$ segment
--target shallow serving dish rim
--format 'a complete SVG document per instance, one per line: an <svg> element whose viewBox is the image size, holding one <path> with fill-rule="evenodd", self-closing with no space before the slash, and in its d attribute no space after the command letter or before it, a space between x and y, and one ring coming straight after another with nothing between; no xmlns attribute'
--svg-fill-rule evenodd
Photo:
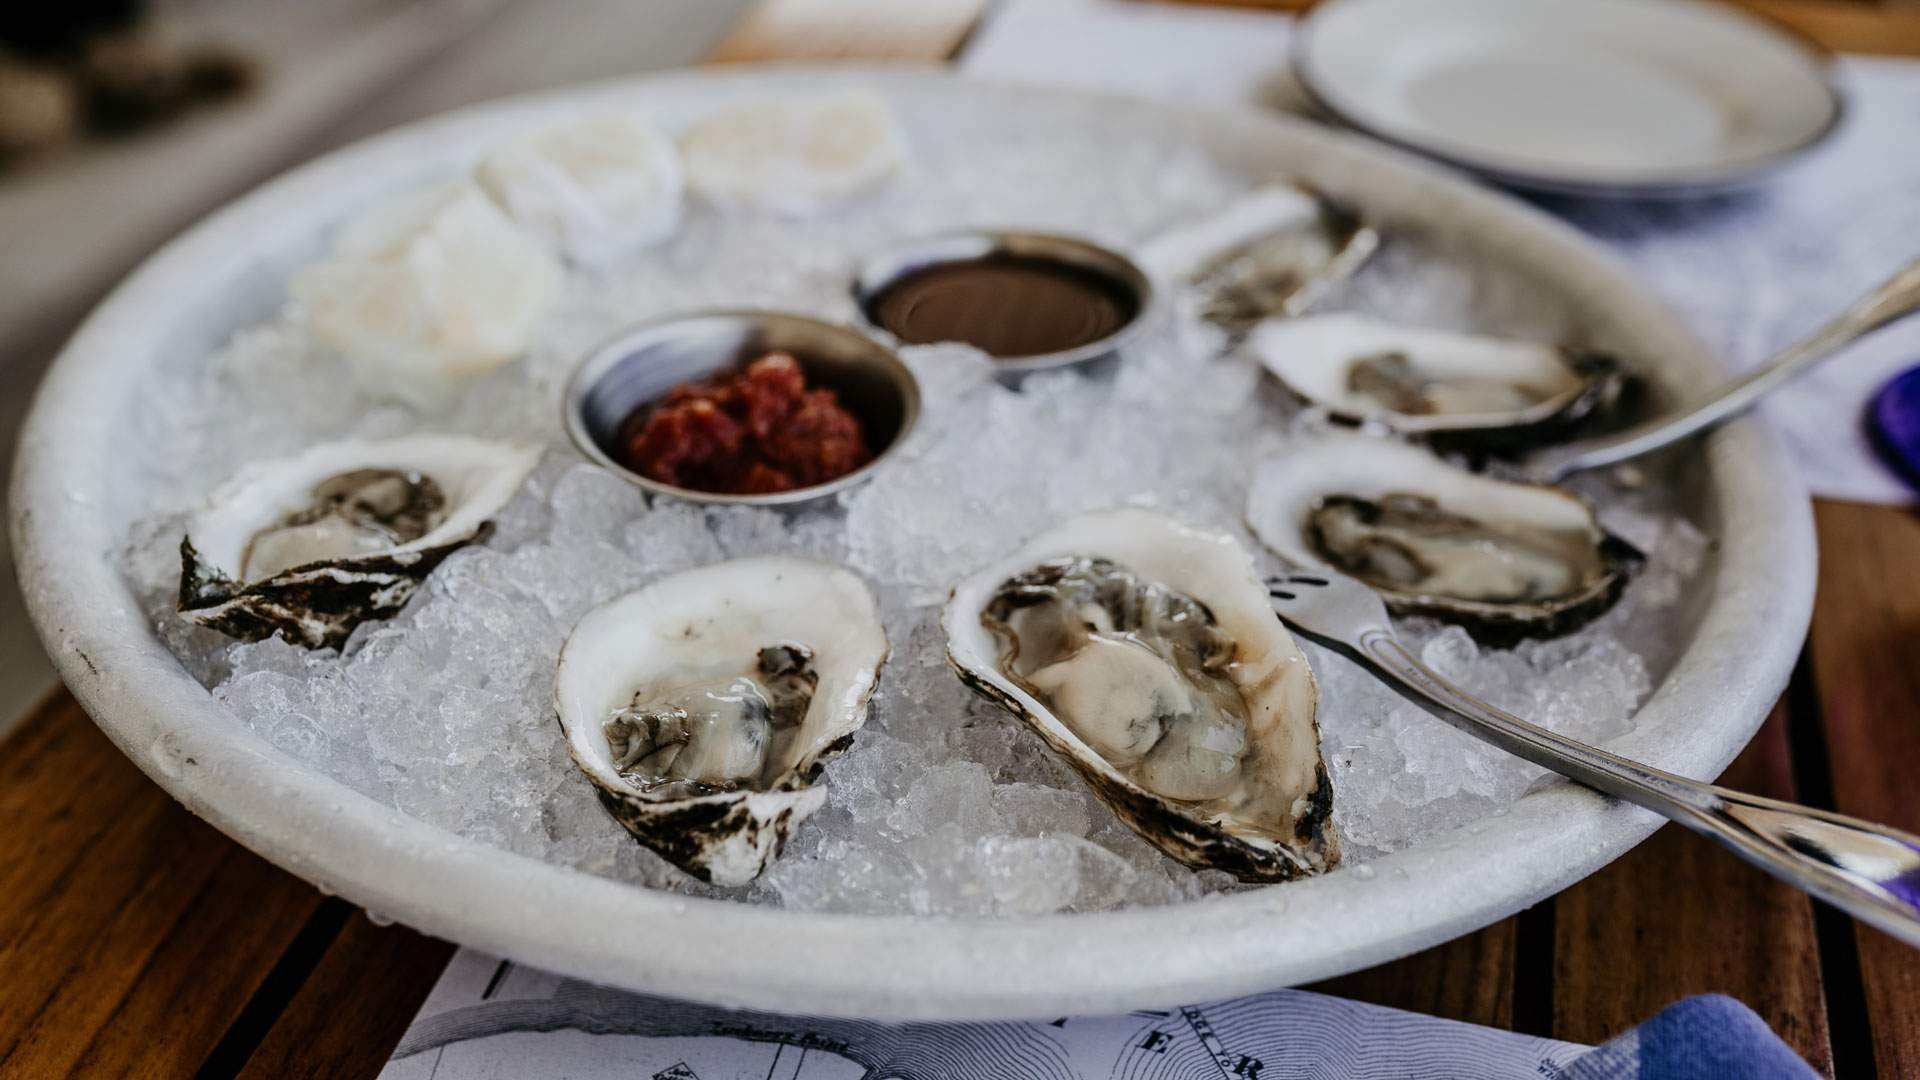
<svg viewBox="0 0 1920 1080"><path fill-rule="evenodd" d="M1107 96L995 86L918 68L869 66L679 72L516 99L418 123L318 159L235 201L152 256L89 317L46 376L22 436L11 492L11 531L28 610L70 689L114 743L174 797L240 842L318 886L432 934L591 981L725 1005L891 1019L1059 1016L1215 999L1365 968L1492 923L1592 873L1651 833L1660 819L1563 783L1534 791L1497 816L1373 861L1366 876L1349 872L1168 907L990 921L807 913L657 892L518 856L419 822L303 765L242 727L158 642L120 567L126 536L109 503L120 471L112 434L163 350L207 349L280 301L279 273L319 250L326 226L379 193L446 174L505 132L570 111L617 102L685 117L727 101L858 82L904 102L974 96L978 107L1044 109L1195 141L1239 168L1293 171L1387 217L1467 230L1578 301L1597 326L1661 363L1655 376L1668 394L1700 393L1723 370L1680 320L1593 242L1535 209L1384 148L1269 114L1163 106ZM1700 515L1723 543L1701 573L1693 633L1615 751L1688 776L1714 776L1745 744L1784 689L1806 629L1815 585L1811 509L1779 447L1751 420L1721 429L1683 462L1701 481ZM673 933L623 933L621 927L673 927Z"/></svg>

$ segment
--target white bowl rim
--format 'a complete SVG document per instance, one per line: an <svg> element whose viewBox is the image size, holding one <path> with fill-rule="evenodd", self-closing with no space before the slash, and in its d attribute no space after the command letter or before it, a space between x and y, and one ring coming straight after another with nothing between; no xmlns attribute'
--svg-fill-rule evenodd
<svg viewBox="0 0 1920 1080"><path fill-rule="evenodd" d="M1842 129L1848 114L1848 100L1835 75L1834 55L1814 40L1779 22L1719 0L1668 0L1673 5L1744 23L1780 39L1802 53L1827 98L1826 120L1796 140L1768 152L1697 165L1619 175L1585 175L1575 169L1559 170L1485 158L1465 147L1390 131L1319 72L1314 60L1315 32L1367 0L1324 0L1300 18L1290 45L1291 67L1295 78L1310 101L1339 123L1368 136L1514 188L1573 197L1641 199L1688 198L1736 191L1757 184L1811 153Z"/></svg>
<svg viewBox="0 0 1920 1080"><path fill-rule="evenodd" d="M992 920L806 913L652 891L502 851L410 818L301 765L238 724L160 645L125 582L105 496L113 421L164 334L153 330L180 310L180 284L249 265L248 237L319 202L333 185L400 159L411 143L428 143L605 95L788 91L851 79L900 93L1012 93L909 65L784 66L677 72L496 102L421 122L329 154L266 184L194 226L147 260L88 317L45 377L20 440L10 510L17 564L32 619L70 689L106 734L166 791L239 842L317 886L431 934L594 982L728 1006L885 1019L990 1019L1100 1012L1213 999L1331 976L1395 958L1490 924L1587 876L1651 833L1660 819L1563 783L1531 793L1502 814L1374 861L1366 878L1344 872L1288 885L1157 908ZM1721 548L1697 631L1618 749L1683 775L1716 775L1753 734L1785 686L1812 610L1814 537L1809 503L1778 446L1752 421L1718 431L1703 447L1710 505L1723 533L1743 538ZM1125 113L1226 139L1261 140L1352 169L1359 182L1416 191L1446 214L1496 230L1530 260L1561 260L1587 294L1622 310L1681 367L1674 377L1696 390L1721 370L1697 339L1594 242L1519 202L1352 137L1254 111L1201 111L1092 94L1021 88L1022 98Z"/></svg>

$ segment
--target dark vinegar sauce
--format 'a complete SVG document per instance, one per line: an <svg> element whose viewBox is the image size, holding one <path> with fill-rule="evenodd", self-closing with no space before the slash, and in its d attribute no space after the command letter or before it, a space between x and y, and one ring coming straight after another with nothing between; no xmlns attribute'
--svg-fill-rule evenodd
<svg viewBox="0 0 1920 1080"><path fill-rule="evenodd" d="M999 255L940 264L913 272L887 285L866 304L869 318L908 345L955 341L972 345L999 359L1015 359L1063 351L1103 339L1130 322L1138 312L1137 300L1103 275L1051 260Z"/></svg>

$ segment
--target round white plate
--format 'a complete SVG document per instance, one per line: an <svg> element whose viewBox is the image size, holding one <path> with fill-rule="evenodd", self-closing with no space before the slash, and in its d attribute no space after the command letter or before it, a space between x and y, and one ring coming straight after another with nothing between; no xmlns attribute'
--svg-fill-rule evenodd
<svg viewBox="0 0 1920 1080"><path fill-rule="evenodd" d="M1581 195L1662 196L1711 192L1751 183L1819 143L1836 128L1844 109L1824 52L1777 27L1712 0L1335 0L1317 6L1298 28L1293 63L1302 85L1326 110L1351 127L1518 187Z"/></svg>
<svg viewBox="0 0 1920 1080"><path fill-rule="evenodd" d="M883 68L690 72L518 99L417 124L321 158L249 194L168 244L96 310L52 367L23 434L12 494L14 549L33 619L72 691L114 742L171 794L248 847L317 885L433 934L595 982L709 1002L781 1011L891 1018L1052 1016L1205 1000L1331 976L1408 953L1491 923L1588 875L1649 834L1658 819L1562 783L1535 790L1504 813L1350 871L1176 906L990 921L804 913L652 891L516 855L428 825L375 802L266 744L192 679L156 638L121 571L129 490L140 478L137 450L115 440L123 419L144 405L141 373L170 357L198 356L281 305L288 273L320 250L332 226L373 197L460 171L504 134L567 109L627 107L673 131L726 99L855 83L876 88L908 114L960 96L995 116L1019 109L1131 139L1194 143L1235 169L1293 173L1377 216L1387 229L1416 228L1491 252L1570 299L1597 341L1658 364L1646 371L1662 395L1695 393L1720 377L1720 367L1671 313L1593 243L1535 210L1359 139L1256 112L1205 112L1109 98L982 85L935 73ZM1686 775L1713 776L1752 735L1785 684L1809 618L1814 574L1810 508L1776 446L1749 422L1721 430L1678 471L1709 534L1730 538L1707 563L1683 612L1685 644L1616 750Z"/></svg>

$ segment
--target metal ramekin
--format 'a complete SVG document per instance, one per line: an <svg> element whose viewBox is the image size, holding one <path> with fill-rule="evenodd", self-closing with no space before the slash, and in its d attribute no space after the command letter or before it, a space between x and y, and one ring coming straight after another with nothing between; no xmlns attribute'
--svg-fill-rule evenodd
<svg viewBox="0 0 1920 1080"><path fill-rule="evenodd" d="M648 492L704 503L789 506L828 497L863 482L900 446L919 417L920 395L916 378L891 350L858 330L798 315L766 310L711 310L665 317L627 329L590 352L574 373L564 399L564 423L573 442L584 456ZM823 484L773 494L737 495L702 492L657 482L625 467L617 444L620 425L635 411L684 383L708 377L776 350L792 354L804 368L809 386L834 389L843 407L860 419L875 458L858 470Z"/></svg>
<svg viewBox="0 0 1920 1080"><path fill-rule="evenodd" d="M1006 230L972 230L948 233L911 240L867 258L857 268L852 293L864 321L876 331L887 333L871 316L871 304L891 284L912 273L937 265L1002 255L1057 263L1102 277L1135 302L1133 316L1107 336L1070 349L1022 357L995 358L996 371L1016 375L1093 361L1115 354L1143 325L1154 298L1150 278L1126 256L1091 242L1066 235Z"/></svg>

